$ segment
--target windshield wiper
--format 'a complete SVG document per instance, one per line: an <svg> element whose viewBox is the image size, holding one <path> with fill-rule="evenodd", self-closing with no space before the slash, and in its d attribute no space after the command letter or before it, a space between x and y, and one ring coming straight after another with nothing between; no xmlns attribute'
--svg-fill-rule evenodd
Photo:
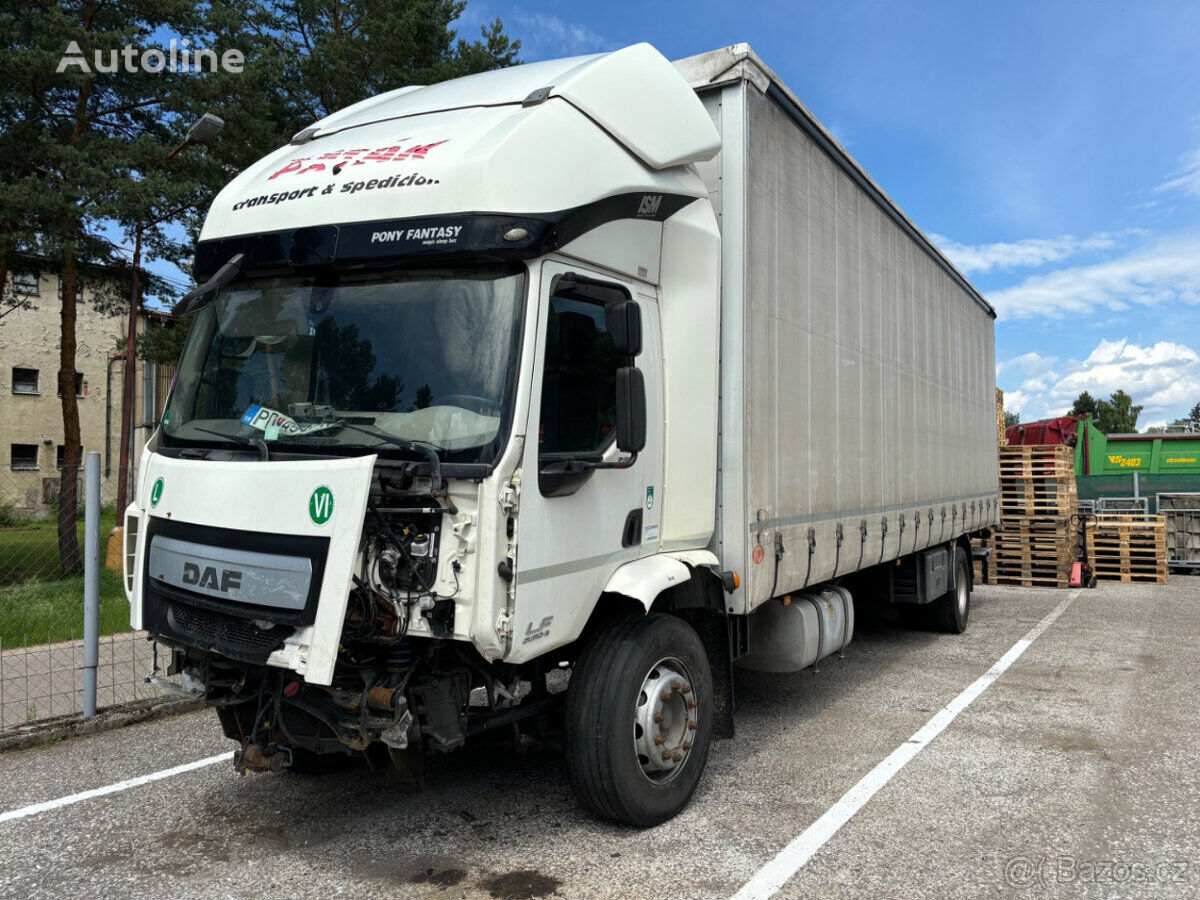
<svg viewBox="0 0 1200 900"><path fill-rule="evenodd" d="M252 439L240 435L224 433L194 425L191 425L193 430L198 431L218 437L246 447L253 447L259 450L261 461L269 461L269 452L268 447L265 441L261 439Z"/></svg>
<svg viewBox="0 0 1200 900"><path fill-rule="evenodd" d="M400 448L421 453L427 457L431 466L431 479L433 486L430 496L438 497L442 482L440 466L440 458L435 448L429 444L395 437L378 428L361 426L340 420L337 424L344 428L357 431L377 438ZM457 510L451 506L450 510L453 515Z"/></svg>

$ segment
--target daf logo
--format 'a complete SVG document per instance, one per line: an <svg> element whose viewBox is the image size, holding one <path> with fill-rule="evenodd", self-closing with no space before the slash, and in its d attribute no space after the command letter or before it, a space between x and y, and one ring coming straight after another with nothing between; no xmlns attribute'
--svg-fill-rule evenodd
<svg viewBox="0 0 1200 900"><path fill-rule="evenodd" d="M236 590L241 588L242 571L222 569L218 579L218 570L212 566L207 566L202 569L198 564L191 562L184 562L182 580L186 584L227 593L232 589Z"/></svg>
<svg viewBox="0 0 1200 900"><path fill-rule="evenodd" d="M659 194L645 194L642 198L637 212L637 216L653 216L657 214L661 205L663 195Z"/></svg>

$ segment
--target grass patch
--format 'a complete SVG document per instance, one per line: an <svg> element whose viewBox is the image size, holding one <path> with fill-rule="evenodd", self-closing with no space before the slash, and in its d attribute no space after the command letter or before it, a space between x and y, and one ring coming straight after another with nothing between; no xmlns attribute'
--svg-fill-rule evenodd
<svg viewBox="0 0 1200 900"><path fill-rule="evenodd" d="M83 638L83 576L53 581L32 581L0 587L0 640L5 648ZM106 569L100 571L100 634L111 634L130 630L128 605L120 576Z"/></svg>
<svg viewBox="0 0 1200 900"><path fill-rule="evenodd" d="M53 519L34 522L25 522L17 527L0 528L0 587L24 582L56 580L60 577L57 525ZM101 560L103 564L109 534L116 524L116 515L114 507L102 508L100 520ZM80 553L84 548L84 524L81 519L77 524Z"/></svg>
<svg viewBox="0 0 1200 900"><path fill-rule="evenodd" d="M60 578L56 521L49 519L41 521L24 521L14 527L0 528L0 643L6 648L81 638L83 629L83 575ZM129 631L129 610L120 575L102 567L100 573L100 634ZM116 522L115 508L102 509L100 528L100 554L102 566L110 533ZM84 548L84 526L82 520L77 525L81 554Z"/></svg>

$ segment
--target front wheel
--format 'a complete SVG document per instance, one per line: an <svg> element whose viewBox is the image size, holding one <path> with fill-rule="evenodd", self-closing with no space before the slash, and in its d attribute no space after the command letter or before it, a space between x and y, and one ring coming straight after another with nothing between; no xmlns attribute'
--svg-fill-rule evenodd
<svg viewBox="0 0 1200 900"><path fill-rule="evenodd" d="M682 620L660 613L621 620L606 626L591 639L574 668L568 688L565 743L568 771L575 792L597 815L643 828L665 822L686 806L702 774L712 734L713 710L712 677L705 650L696 632Z"/></svg>

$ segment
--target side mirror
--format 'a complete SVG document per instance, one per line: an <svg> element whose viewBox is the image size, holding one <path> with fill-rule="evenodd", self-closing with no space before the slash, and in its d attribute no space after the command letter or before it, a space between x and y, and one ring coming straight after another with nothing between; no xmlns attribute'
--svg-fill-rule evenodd
<svg viewBox="0 0 1200 900"><path fill-rule="evenodd" d="M636 454L645 448L647 425L645 388L643 373L635 367L622 367L616 373L616 445L621 452Z"/></svg>
<svg viewBox="0 0 1200 900"><path fill-rule="evenodd" d="M616 352L622 355L634 357L642 351L642 332L640 310L637 302L631 299L622 299L605 306L606 326L613 339Z"/></svg>

